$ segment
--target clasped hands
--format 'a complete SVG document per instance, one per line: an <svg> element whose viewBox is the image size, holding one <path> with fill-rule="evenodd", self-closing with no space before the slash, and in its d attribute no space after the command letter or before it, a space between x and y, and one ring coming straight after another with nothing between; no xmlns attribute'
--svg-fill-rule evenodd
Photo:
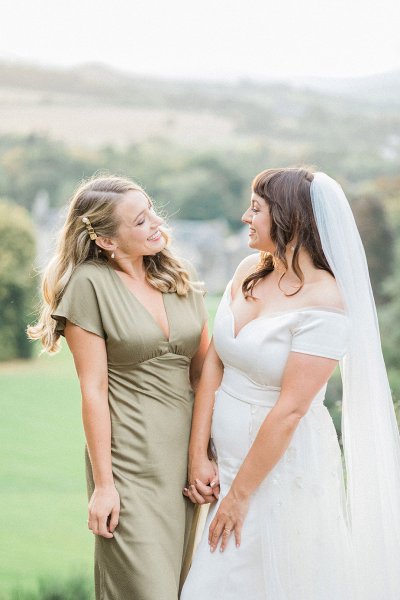
<svg viewBox="0 0 400 600"><path fill-rule="evenodd" d="M216 463L207 457L195 460L189 460L188 479L188 486L183 489L183 494L191 500L195 504L202 504L213 503L217 501L219 497L220 488L219 483L218 469Z"/></svg>

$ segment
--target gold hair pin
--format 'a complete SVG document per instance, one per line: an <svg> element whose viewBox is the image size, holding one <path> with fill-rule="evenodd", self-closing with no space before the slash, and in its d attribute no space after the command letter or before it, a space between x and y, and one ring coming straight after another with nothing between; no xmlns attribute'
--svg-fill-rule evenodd
<svg viewBox="0 0 400 600"><path fill-rule="evenodd" d="M84 216L86 217L82 217L82 220L86 227L89 234L91 240L93 240L97 239L97 235L92 226L90 221L88 217Z"/></svg>

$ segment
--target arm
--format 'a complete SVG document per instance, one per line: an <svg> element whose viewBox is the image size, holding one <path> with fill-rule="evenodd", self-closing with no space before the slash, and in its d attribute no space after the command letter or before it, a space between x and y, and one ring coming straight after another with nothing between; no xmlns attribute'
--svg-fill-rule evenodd
<svg viewBox="0 0 400 600"><path fill-rule="evenodd" d="M97 335L88 332L68 321L65 328L65 336L73 356L82 394L82 417L90 459L92 465L95 488L89 503L89 512L88 527L96 534L109 538L113 537L113 532L118 523L120 503L118 493L114 485L111 463L111 427L108 400L107 358L105 343L103 339ZM110 523L106 523L110 515Z"/></svg>
<svg viewBox="0 0 400 600"><path fill-rule="evenodd" d="M337 364L337 360L299 353L291 352L288 359L283 378L281 392L278 401L268 414L260 428L256 438L234 480L229 492L222 502L217 513L210 526L209 536L210 548L214 551L222 534L221 551L225 548L230 532L234 530L236 544L240 546L241 532L242 527L248 508L249 498L284 454L301 419L307 412L313 399L332 374Z"/></svg>
<svg viewBox="0 0 400 600"><path fill-rule="evenodd" d="M207 322L203 328L198 349L195 355L191 358L189 377L190 375L190 381L193 391L196 392L198 387L202 371L205 358L209 344L208 327Z"/></svg>
<svg viewBox="0 0 400 600"><path fill-rule="evenodd" d="M213 342L211 342L206 358L199 390L196 396L192 425L192 431L189 452L189 472L188 476L189 490L185 488L184 493L195 503L213 502L219 496L219 485L217 485L217 470L208 457L208 446L210 437L212 414L214 405L215 393L221 382L223 371L223 365L216 352ZM232 288L235 293L246 275L252 270L259 260L258 254L252 254L244 259L239 265L234 275ZM215 483L210 488L207 483Z"/></svg>
<svg viewBox="0 0 400 600"><path fill-rule="evenodd" d="M190 487L186 493L192 501L200 504L216 500L210 484L215 483L217 476L215 467L208 457L208 446L210 438L212 414L214 405L215 393L221 382L223 371L223 366L215 350L213 341L211 341L205 360L195 399L189 448L189 458L188 479ZM200 486L204 497L194 488L196 480L205 485Z"/></svg>

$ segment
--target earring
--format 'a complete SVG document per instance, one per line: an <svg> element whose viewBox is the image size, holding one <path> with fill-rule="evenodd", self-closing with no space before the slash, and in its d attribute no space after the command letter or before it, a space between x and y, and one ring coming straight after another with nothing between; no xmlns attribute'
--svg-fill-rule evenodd
<svg viewBox="0 0 400 600"><path fill-rule="evenodd" d="M111 259L115 259L115 254L116 253L112 252L111 257Z"/></svg>

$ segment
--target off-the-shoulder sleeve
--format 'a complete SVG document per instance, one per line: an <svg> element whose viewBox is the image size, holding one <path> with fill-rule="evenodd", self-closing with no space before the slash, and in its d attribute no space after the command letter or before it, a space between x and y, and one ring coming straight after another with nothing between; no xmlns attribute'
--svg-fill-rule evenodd
<svg viewBox="0 0 400 600"><path fill-rule="evenodd" d="M94 282L89 273L79 269L72 274L72 276L65 289L61 300L52 316L57 322L56 331L63 335L65 326L67 320L87 331L95 334L103 338L106 338L101 317L99 304Z"/></svg>
<svg viewBox="0 0 400 600"><path fill-rule="evenodd" d="M339 312L324 310L308 310L299 313L299 319L297 324L293 331L291 351L308 354L339 360L346 354L348 339L348 320L345 314Z"/></svg>

